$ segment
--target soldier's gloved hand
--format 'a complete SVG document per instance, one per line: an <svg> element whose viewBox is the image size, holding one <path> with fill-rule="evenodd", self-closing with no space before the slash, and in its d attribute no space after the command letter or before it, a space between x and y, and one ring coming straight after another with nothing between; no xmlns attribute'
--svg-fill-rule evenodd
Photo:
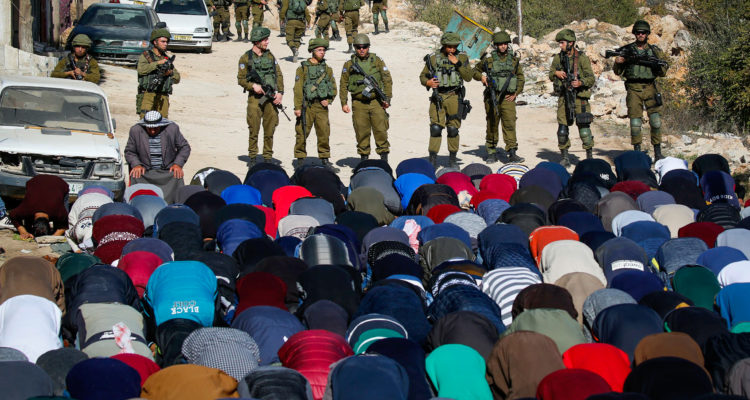
<svg viewBox="0 0 750 400"><path fill-rule="evenodd" d="M252 86L253 92L257 94L265 94L265 93L262 88L261 85L257 84L254 83Z"/></svg>
<svg viewBox="0 0 750 400"><path fill-rule="evenodd" d="M283 95L279 93L276 93L275 98L274 96L273 104L278 105L282 103L282 101Z"/></svg>

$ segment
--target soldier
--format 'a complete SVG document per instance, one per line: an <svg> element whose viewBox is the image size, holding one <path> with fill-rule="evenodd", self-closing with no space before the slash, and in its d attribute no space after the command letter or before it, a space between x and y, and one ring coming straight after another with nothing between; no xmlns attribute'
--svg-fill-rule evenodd
<svg viewBox="0 0 750 400"><path fill-rule="evenodd" d="M267 6L267 0L251 0L252 4L251 5L251 10L253 18L253 25L252 23L253 28L262 26L264 19L264 13Z"/></svg>
<svg viewBox="0 0 750 400"><path fill-rule="evenodd" d="M388 117L386 110L390 105L390 100L392 96L392 79L389 71L382 59L373 53L369 53L370 41L366 34L358 34L354 39L354 45L356 52L344 65L341 73L340 98L344 113L352 112L352 118L357 144L357 151L362 160L368 159L370 152L370 139L371 131L376 145L376 153L380 155L380 158L387 161L389 150L387 131L389 126ZM359 66L365 74L374 79L377 86L385 94L385 99L380 98L372 87L366 86L363 75L352 70L353 63ZM352 105L351 110L347 102L349 92L352 97Z"/></svg>
<svg viewBox="0 0 750 400"><path fill-rule="evenodd" d="M255 164L258 151L258 137L262 120L264 134L263 141L263 156L264 162L271 162L273 153L273 135L279 121L277 105L281 105L284 91L282 73L275 58L268 49L270 29L263 27L254 27L251 33L252 49L240 56L237 76L238 84L248 92L247 111L247 121L249 133L248 152L251 166ZM271 99L263 89L262 85L268 85L276 92Z"/></svg>
<svg viewBox="0 0 750 400"><path fill-rule="evenodd" d="M429 109L430 122L429 159L433 166L437 168L437 154L440 148L441 142L442 129L447 127L447 139L449 154L449 167L458 168L456 156L459 148L459 130L463 114L468 112L464 98L465 89L463 81L470 81L473 77L473 72L467 55L463 52L458 53L457 47L461 42L459 34L451 32L445 32L441 38L441 50L425 57L426 63L420 75L420 81L428 90L432 89L434 94Z"/></svg>
<svg viewBox="0 0 750 400"><path fill-rule="evenodd" d="M315 38L323 38L327 40L329 39L328 34L328 28L331 21L331 5L332 1L328 0L318 0L316 8L316 19Z"/></svg>
<svg viewBox="0 0 750 400"><path fill-rule="evenodd" d="M570 166L568 151L570 147L569 128L575 121L586 153L586 158L592 158L594 139L590 127L594 117L590 112L589 99L591 95L591 88L595 82L595 78L589 58L575 47L575 33L569 29L563 29L557 34L555 39L558 43L561 51L554 56L549 74L549 78L553 81L555 92L559 96L557 114L558 128L557 132L558 144L562 157L561 164L566 167ZM573 116L566 112L565 92L570 93L570 98L574 100ZM563 64L567 64L567 68L563 68Z"/></svg>
<svg viewBox="0 0 750 400"><path fill-rule="evenodd" d="M636 151L641 151L642 136L641 131L643 110L644 106L649 118L651 142L654 148L654 160L656 161L662 158L661 149L661 121L660 114L662 102L661 95L656 88L655 81L656 77L664 77L668 68L668 64L656 65L643 65L636 59L628 59L618 56L613 67L615 74L625 77L625 85L627 93L626 100L630 122L631 136L631 143ZM648 43L648 37L650 33L650 25L645 20L639 20L633 25L632 32L635 36L636 41L627 45L622 49L636 57L651 57L661 60L666 60L663 52L657 47Z"/></svg>
<svg viewBox="0 0 750 400"><path fill-rule="evenodd" d="M248 30L249 10L249 0L234 0L234 5L235 25L237 33L237 38L234 40L238 42L241 41L248 42L249 28ZM243 35L243 28L244 30L244 38Z"/></svg>
<svg viewBox="0 0 750 400"><path fill-rule="evenodd" d="M233 36L229 29L230 16L229 12L229 8L232 3L232 0L209 0L209 6L214 13L213 18L213 24L215 39L217 42L225 39L225 40L229 41L231 36ZM220 27L223 32L223 36L220 32Z"/></svg>
<svg viewBox="0 0 750 400"><path fill-rule="evenodd" d="M278 17L279 19L279 33L278 37L285 37L286 26L286 21L284 16L281 12L283 1L281 0L277 0L276 4Z"/></svg>
<svg viewBox="0 0 750 400"><path fill-rule="evenodd" d="M379 34L379 27L378 29L379 21L379 15L382 15L383 23L384 23L385 33L389 33L388 19L386 14L387 6L387 0L372 0L372 8L371 10L373 19L374 31L375 35Z"/></svg>
<svg viewBox="0 0 750 400"><path fill-rule="evenodd" d="M332 34L331 39L335 41L341 41L342 39L339 28L337 23L342 21L341 19L341 15L339 12L339 0L327 0L329 5L329 10L331 17L330 22L331 32Z"/></svg>
<svg viewBox="0 0 750 400"><path fill-rule="evenodd" d="M137 63L138 85L138 92L136 100L138 113L142 119L146 112L153 110L159 111L164 118L168 118L169 102L169 96L172 92L172 85L180 83L180 74L171 64L166 52L171 35L166 27L153 29L150 37L152 48L143 52L140 56ZM164 64L172 67L165 70Z"/></svg>
<svg viewBox="0 0 750 400"><path fill-rule="evenodd" d="M292 52L292 62L297 62L298 50L301 44L301 38L306 28L305 17L305 12L306 8L311 2L311 0L283 0L283 3L281 13L285 16L286 22L286 41Z"/></svg>
<svg viewBox="0 0 750 400"><path fill-rule="evenodd" d="M295 128L296 136L294 155L296 159L295 168L301 166L306 156L306 140L314 124L318 145L318 155L323 165L336 170L329 162L330 152L329 140L330 130L328 105L336 98L336 84L332 69L326 63L324 57L329 44L328 40L320 38L315 38L310 40L307 50L313 54L310 59L303 61L296 71L294 91L294 112L297 119Z"/></svg>
<svg viewBox="0 0 750 400"><path fill-rule="evenodd" d="M498 142L498 124L502 122L503 142L510 162L523 162L525 159L516 154L518 146L516 135L516 98L523 90L525 79L520 63L520 59L514 55L510 44L511 40L509 34L503 31L494 33L492 38L495 49L489 56L485 54L475 68L474 73L474 80L480 80L486 86L484 97L487 124L486 135L487 163L493 163L497 161L496 146Z"/></svg>
<svg viewBox="0 0 750 400"><path fill-rule="evenodd" d="M350 54L354 53L353 48L353 39L358 34L359 16L360 18L359 11L362 6L362 0L342 0L343 2L340 8L343 9L343 14L344 22L348 45L348 50L344 53Z"/></svg>
<svg viewBox="0 0 750 400"><path fill-rule="evenodd" d="M92 42L88 36L84 34L77 34L71 42L72 50L66 57L60 59L50 76L56 78L65 78L79 80L83 80L98 84L100 79L100 73L97 61L92 56L88 54L88 50L91 46Z"/></svg>

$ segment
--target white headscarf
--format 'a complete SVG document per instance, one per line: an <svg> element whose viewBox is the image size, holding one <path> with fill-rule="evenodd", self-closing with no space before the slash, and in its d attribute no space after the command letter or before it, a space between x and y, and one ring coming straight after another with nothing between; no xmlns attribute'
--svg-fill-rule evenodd
<svg viewBox="0 0 750 400"><path fill-rule="evenodd" d="M0 307L0 347L11 347L24 353L31 363L35 363L37 358L48 351L61 348L62 344L59 338L62 312L56 304L42 297L30 295L19 295L6 300Z"/></svg>

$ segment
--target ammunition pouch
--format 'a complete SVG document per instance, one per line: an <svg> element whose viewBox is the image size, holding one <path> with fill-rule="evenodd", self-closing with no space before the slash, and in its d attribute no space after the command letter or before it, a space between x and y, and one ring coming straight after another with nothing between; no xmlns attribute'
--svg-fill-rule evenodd
<svg viewBox="0 0 750 400"><path fill-rule="evenodd" d="M467 117L472 108L470 101L462 98L460 100L459 98L457 118L461 120L465 120Z"/></svg>

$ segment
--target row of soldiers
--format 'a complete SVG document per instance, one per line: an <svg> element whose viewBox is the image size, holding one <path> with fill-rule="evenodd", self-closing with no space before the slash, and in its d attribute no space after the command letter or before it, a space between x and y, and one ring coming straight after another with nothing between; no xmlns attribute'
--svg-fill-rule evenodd
<svg viewBox="0 0 750 400"><path fill-rule="evenodd" d="M472 107L466 98L464 82L479 80L485 85L484 98L487 125L486 132L487 163L498 161L499 129L501 125L508 162L524 162L517 153L516 122L516 98L522 93L525 80L519 56L512 51L510 36L504 32L493 33L493 50L472 67L467 55L457 50L462 41L457 33L447 32L441 38L439 51L425 56L425 65L419 76L420 81L432 94L429 107L429 159L435 167L444 129L449 153L449 167L458 167L459 129ZM296 71L294 89L294 112L296 119L295 166L306 158L305 142L314 126L318 142L318 155L324 165L330 165L329 126L328 109L338 94L343 112L352 114L358 154L365 160L371 155L370 136L374 136L375 152L386 161L390 150L387 133L389 126L387 109L392 105L392 77L383 59L370 52L370 40L365 34L358 34L351 40L355 52L342 68L338 90L332 68L326 64L325 55L330 43L324 38L311 39L308 46L311 57L303 61ZM262 125L264 136L262 156L266 162L272 161L274 132L279 123L278 112L283 111L284 79L276 59L268 48L270 29L256 26L251 33L252 48L241 56L238 63L237 83L248 92L247 121L249 132L248 155L253 165L258 154L258 137ZM594 142L591 125L593 119L589 101L595 78L589 57L575 46L575 32L564 28L555 36L561 50L553 58L549 74L558 96L557 136L562 166L570 166L568 151L570 147L569 127L576 124L588 159L592 157ZM635 41L617 50L614 71L625 78L632 144L635 150L641 150L643 109L648 114L655 159L661 158L661 97L655 83L657 77L665 76L667 69L664 54L655 46L648 44L649 24L641 20L634 24ZM167 118L172 84L179 84L180 76L166 52L171 35L166 28L156 28L151 35L152 48L144 52L138 62L138 112L142 117L148 110L157 110ZM75 37L73 57L61 60L52 76L87 79L94 76L95 61L85 53L91 42Z"/></svg>
<svg viewBox="0 0 750 400"><path fill-rule="evenodd" d="M293 62L296 62L302 37L308 26L315 25L315 37L336 40L342 40L337 23L344 23L349 48L346 53L353 53L353 39L358 33L358 27L360 23L360 10L363 5L362 0L318 0L315 9L315 20L311 22L312 18L307 7L311 4L312 0L277 0L277 11L279 19L280 32L285 33L287 44L293 52ZM205 0L213 16L213 20L215 40L220 41L225 37L227 41L233 35L229 29L230 16L229 12L230 6L234 4L235 25L237 32L237 41L248 41L248 22L251 14L253 19L252 28L259 27L263 25L265 11L272 12L268 5L268 0ZM386 12L387 8L387 0L369 0L373 18L374 34L379 34L379 20L382 16L384 28L386 33L390 31ZM329 28L332 33L329 37Z"/></svg>

